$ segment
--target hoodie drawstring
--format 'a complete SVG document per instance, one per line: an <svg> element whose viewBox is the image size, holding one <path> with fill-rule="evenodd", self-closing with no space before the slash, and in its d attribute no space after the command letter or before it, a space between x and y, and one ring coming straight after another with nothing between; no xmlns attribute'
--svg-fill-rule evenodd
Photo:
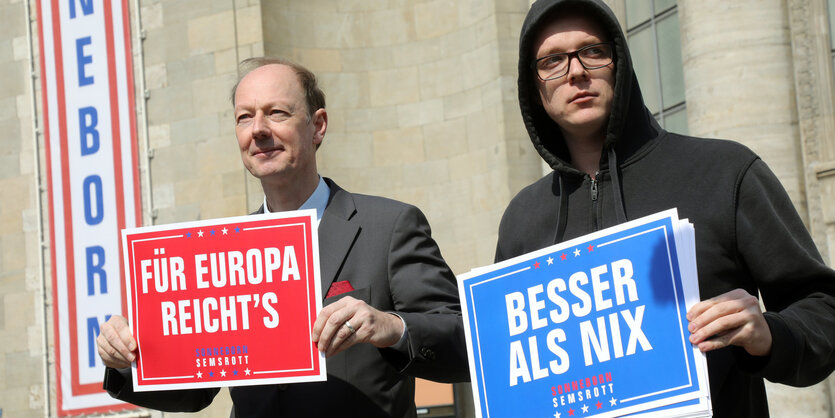
<svg viewBox="0 0 835 418"><path fill-rule="evenodd" d="M617 223L619 224L627 221L627 219L623 202L623 196L620 181L617 159L614 147L609 147L608 154L608 165L609 165L613 183L613 191Z"/></svg>

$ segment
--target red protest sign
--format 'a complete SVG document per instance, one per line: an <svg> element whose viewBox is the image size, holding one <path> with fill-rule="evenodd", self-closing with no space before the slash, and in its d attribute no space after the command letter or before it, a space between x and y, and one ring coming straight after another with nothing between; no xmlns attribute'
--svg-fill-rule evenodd
<svg viewBox="0 0 835 418"><path fill-rule="evenodd" d="M307 210L128 229L122 231L130 325L138 344L138 353L133 372L134 390L139 391L318 381L326 380L325 359L311 342L311 331L321 304L318 248L314 210Z"/></svg>

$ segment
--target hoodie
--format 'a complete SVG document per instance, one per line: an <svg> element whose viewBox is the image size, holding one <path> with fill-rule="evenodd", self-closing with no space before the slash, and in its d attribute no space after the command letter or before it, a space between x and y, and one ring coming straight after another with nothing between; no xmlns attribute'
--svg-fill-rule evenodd
<svg viewBox="0 0 835 418"><path fill-rule="evenodd" d="M754 357L739 347L729 347L707 353L712 405L716 417L767 417L768 411L763 379L794 386L808 386L824 380L835 368L835 312L835 273L823 262L807 230L778 179L758 156L742 145L731 141L690 137L667 132L659 126L645 106L633 68L626 39L612 11L600 0L538 0L533 4L523 24L520 37L518 88L520 108L524 123L535 149L554 171L519 192L510 203L501 220L495 261L500 261L621 223L671 208L678 208L679 218L688 218L694 223L700 295L703 300L740 288L761 298L773 340L770 356ZM558 126L544 110L536 88L536 76L530 65L535 60L533 45L541 27L567 7L578 9L599 23L614 45L615 92L597 174L593 177L572 166L565 140Z"/></svg>

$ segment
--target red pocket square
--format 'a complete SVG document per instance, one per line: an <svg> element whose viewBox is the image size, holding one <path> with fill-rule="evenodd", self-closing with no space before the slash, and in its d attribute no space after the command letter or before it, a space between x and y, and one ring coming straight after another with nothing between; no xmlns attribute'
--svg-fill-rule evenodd
<svg viewBox="0 0 835 418"><path fill-rule="evenodd" d="M341 294L349 292L354 290L349 281L337 281L332 283L326 295L326 298L337 296Z"/></svg>

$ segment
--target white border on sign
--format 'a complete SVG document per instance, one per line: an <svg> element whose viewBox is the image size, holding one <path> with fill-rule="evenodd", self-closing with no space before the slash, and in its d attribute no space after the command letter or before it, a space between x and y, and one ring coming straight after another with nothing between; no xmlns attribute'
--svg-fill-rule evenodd
<svg viewBox="0 0 835 418"><path fill-rule="evenodd" d="M487 398L480 343L472 340L472 332L469 320L470 316L468 300L473 301L473 287L504 277L519 273L530 268L520 269L473 283L469 283L470 279L530 260L573 247L645 224L669 218L673 227L674 239L679 239L684 234L677 213L677 209L673 208L638 219L525 254L488 266L477 268L457 276L464 324L471 375L480 374L482 390L472 390L477 417L482 417L481 399L483 395L488 418L490 414L489 405ZM601 418L614 417L652 407L657 407L708 396L707 378L702 372L700 367L695 367L700 387L693 392L628 407L593 416ZM688 385L661 391L656 394L693 386L690 370L691 366L687 355L689 342L686 337L680 316L679 326L684 348L683 352L688 368ZM693 286L689 287L682 283L685 303L688 307L698 301L698 288ZM664 227L668 261L672 272L673 267L669 236L666 226L661 226L629 236L647 233ZM695 265L680 266L680 273L682 280L687 273L695 278ZM695 359L703 366L705 362L705 355L691 345L690 349L694 352ZM476 370L474 347L478 345L480 370ZM626 400L629 401L652 395L648 394ZM673 274L674 290L678 299L677 288ZM478 323L477 314L473 313L473 322ZM688 234L692 234L692 225L689 226ZM479 340L477 328L475 331L476 339ZM630 237L623 237L610 243L625 239ZM676 299L677 309L681 307ZM685 250L695 250L689 247Z"/></svg>
<svg viewBox="0 0 835 418"><path fill-rule="evenodd" d="M129 293L127 298L128 304L129 323L136 334L135 338L139 341L137 322L133 312L133 294L138 293L138 289L132 287L130 281L131 275L138 277L130 268L128 248L126 244L129 235L208 226L298 217L306 217L310 218L313 265L313 275L306 269L306 288L310 288L310 280L313 283L316 313L322 310L321 279L319 260L319 251L315 209L300 210L231 217L128 229L122 230L122 238L125 263L125 286ZM191 378L195 376L171 376L155 378L145 378L144 369L135 362L131 365L134 390L138 392L147 391L255 385L324 381L327 375L325 354L312 349L310 359L310 368L294 370L252 371L253 374L281 373L314 370L318 358L319 374L297 377L268 377L256 379L201 382L169 384L139 384L137 369L143 369L143 380L171 380L181 378ZM306 226L305 222L293 224L252 227L244 228L244 230L264 229L291 226ZM133 241L138 242L182 237L182 235L171 235L171 236L152 238ZM309 302L307 308L307 321L312 328L312 314ZM305 229L305 256L307 256L307 233Z"/></svg>

